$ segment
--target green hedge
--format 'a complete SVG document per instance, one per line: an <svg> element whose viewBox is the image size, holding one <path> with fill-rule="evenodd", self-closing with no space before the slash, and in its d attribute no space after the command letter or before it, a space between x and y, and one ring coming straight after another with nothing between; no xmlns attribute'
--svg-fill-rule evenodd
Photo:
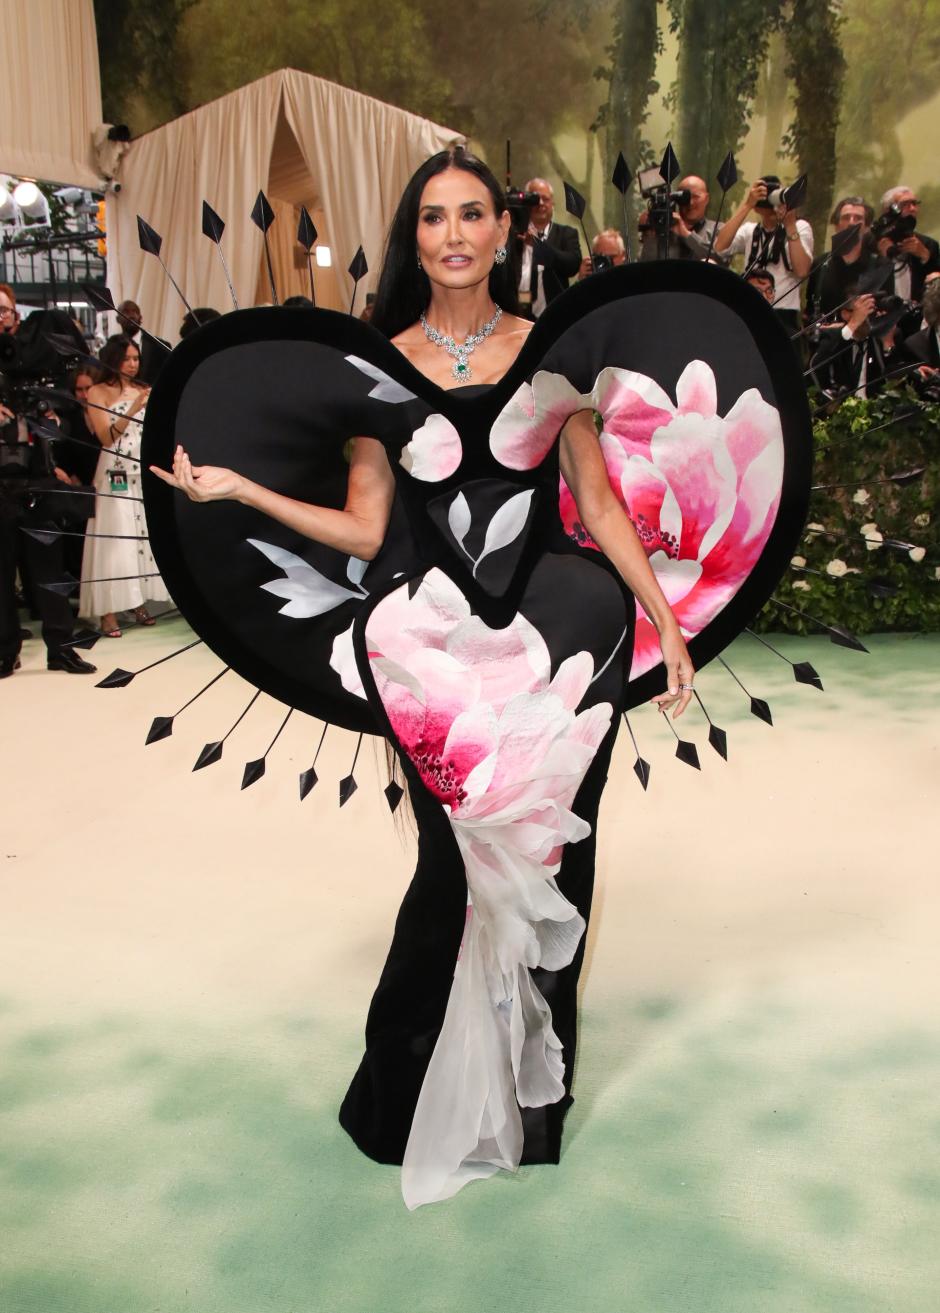
<svg viewBox="0 0 940 1313"><path fill-rule="evenodd" d="M858 632L940 630L940 405L922 402L908 388L892 390L872 400L845 399L832 414L818 419L814 426L815 454L814 484L852 484L848 487L812 493L807 526L791 567L774 593L783 602L827 622ZM770 602L753 625L758 630L801 634L819 632L819 627ZM924 465L923 479L906 486L876 481Z"/></svg>

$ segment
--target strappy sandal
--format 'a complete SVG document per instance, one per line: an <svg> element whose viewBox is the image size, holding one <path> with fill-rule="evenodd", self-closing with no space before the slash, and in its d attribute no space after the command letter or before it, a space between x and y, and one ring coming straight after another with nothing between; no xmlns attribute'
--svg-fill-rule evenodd
<svg viewBox="0 0 940 1313"><path fill-rule="evenodd" d="M136 624L148 627L154 625L156 622L155 618L151 616L145 607L134 608L133 612Z"/></svg>
<svg viewBox="0 0 940 1313"><path fill-rule="evenodd" d="M101 630L104 637L115 639L123 637L123 630L117 625L116 616L114 626L109 628L105 626L104 622L107 617L101 617Z"/></svg>

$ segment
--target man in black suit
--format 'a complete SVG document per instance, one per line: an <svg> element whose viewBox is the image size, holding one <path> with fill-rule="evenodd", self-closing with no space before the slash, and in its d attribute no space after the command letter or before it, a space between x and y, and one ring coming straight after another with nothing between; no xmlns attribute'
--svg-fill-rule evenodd
<svg viewBox="0 0 940 1313"><path fill-rule="evenodd" d="M834 314L854 293L893 290L891 263L879 254L870 238L874 212L861 196L845 196L837 202L830 217L833 236L857 225L859 229L858 237L851 247L838 253L823 254L815 259L807 288L807 322L815 322L820 316Z"/></svg>
<svg viewBox="0 0 940 1313"><path fill-rule="evenodd" d="M875 396L882 388L885 375L893 369L897 362L895 334L904 303L899 303L886 312L878 312L875 294L862 293L839 311L840 328L835 324L825 326L821 331L819 344L811 360L812 375L820 389L830 397L841 397L851 394L863 398Z"/></svg>
<svg viewBox="0 0 940 1313"><path fill-rule="evenodd" d="M527 182L524 191L540 196L540 202L530 210L528 228L518 235L520 263L519 299L522 313L535 320L548 304L563 291L577 274L581 264L581 250L577 232L574 228L553 222L553 189L545 179L535 178Z"/></svg>
<svg viewBox="0 0 940 1313"><path fill-rule="evenodd" d="M878 242L879 254L894 262L894 293L905 300L918 304L922 301L927 276L940 270L940 245L931 237L916 230L897 243L891 235L881 237ZM919 201L911 188L901 185L888 190L882 198L882 214L895 213L904 218L913 217L916 222L919 210Z"/></svg>
<svg viewBox="0 0 940 1313"><path fill-rule="evenodd" d="M903 340L902 349L903 358L917 364L916 374L925 382L940 377L940 276L928 281L924 292L922 309L926 327Z"/></svg>

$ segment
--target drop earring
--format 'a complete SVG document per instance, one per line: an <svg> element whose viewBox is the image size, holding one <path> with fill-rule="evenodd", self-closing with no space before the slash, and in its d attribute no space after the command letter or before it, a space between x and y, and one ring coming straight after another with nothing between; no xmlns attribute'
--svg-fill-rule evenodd
<svg viewBox="0 0 940 1313"><path fill-rule="evenodd" d="M496 265L501 265L505 264L507 257L507 251L505 245L496 248L494 255L494 261Z"/></svg>
<svg viewBox="0 0 940 1313"><path fill-rule="evenodd" d="M416 261L418 269L423 269L422 260L421 262L420 252L416 252Z"/></svg>

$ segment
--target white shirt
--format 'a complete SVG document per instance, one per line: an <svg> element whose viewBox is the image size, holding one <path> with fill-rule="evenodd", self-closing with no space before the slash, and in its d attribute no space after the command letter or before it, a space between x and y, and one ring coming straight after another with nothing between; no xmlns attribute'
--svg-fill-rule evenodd
<svg viewBox="0 0 940 1313"><path fill-rule="evenodd" d="M767 270L773 275L775 281L774 298L776 310L800 310L799 276L787 268L782 259L766 266ZM750 221L743 224L733 238L728 253L732 256L742 254L747 262L749 258L752 238L758 223ZM814 245L812 228L807 221L798 218L796 226L802 245L811 258L813 254ZM792 248L796 243L790 242L788 247Z"/></svg>
<svg viewBox="0 0 940 1313"><path fill-rule="evenodd" d="M911 264L905 259L894 263L894 294L905 301L911 301Z"/></svg>
<svg viewBox="0 0 940 1313"><path fill-rule="evenodd" d="M532 268L534 252L534 242L524 244L523 251L520 278L518 288L519 292L525 294L529 293L531 286ZM543 312L546 307L543 276L539 276L537 280L537 293L531 305L532 314L536 319ZM550 221L541 234L530 223L528 231L535 240L547 240L552 225ZM527 297L522 297L523 304L527 304Z"/></svg>

